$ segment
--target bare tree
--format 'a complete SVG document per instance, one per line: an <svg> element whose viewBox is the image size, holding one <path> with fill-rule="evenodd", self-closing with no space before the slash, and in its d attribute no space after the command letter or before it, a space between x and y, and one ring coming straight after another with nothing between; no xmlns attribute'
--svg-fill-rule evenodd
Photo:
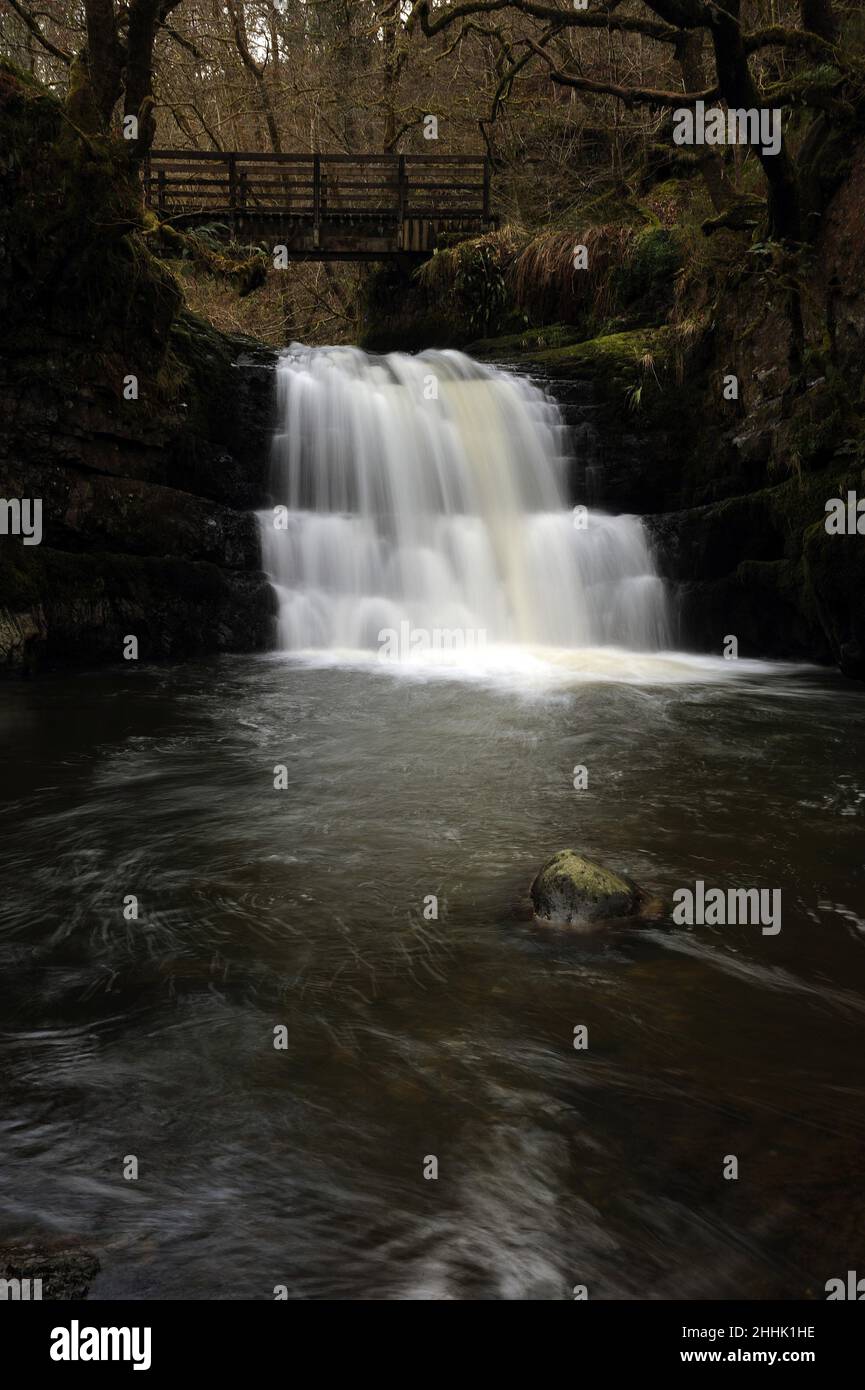
<svg viewBox="0 0 865 1390"><path fill-rule="evenodd" d="M720 99L733 109L762 110L783 100L783 94L773 91L771 100L760 91L751 66L754 55L769 47L806 51L830 63L841 62L834 42L838 34L830 0L801 0L801 27L774 24L767 29L747 30L742 21L742 0L643 0L635 12L626 11L620 0L610 0L590 10L577 10L536 0L466 0L462 3L432 5L429 0L416 0L409 21L431 39L459 23L463 35L476 28L480 17L514 14L547 26L541 38L528 31L515 45L498 24L488 29L511 54L511 70L525 66L527 50L546 63L551 82L593 96L609 95L629 108L642 103L652 109L678 108L701 100ZM585 75L575 64L560 62L555 41L561 32L601 30L639 36L670 48L680 61L685 88L647 87ZM758 145L757 152L767 184L770 228L775 235L793 241L800 239L802 224L797 175L784 140L776 154ZM687 89L702 76L692 35L708 34L713 56L713 74L705 87ZM716 204L725 197L715 161L705 160L702 167Z"/></svg>

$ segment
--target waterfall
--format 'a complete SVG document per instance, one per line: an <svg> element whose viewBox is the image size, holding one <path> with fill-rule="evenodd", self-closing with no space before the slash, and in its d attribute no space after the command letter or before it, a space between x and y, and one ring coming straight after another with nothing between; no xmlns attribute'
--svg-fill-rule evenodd
<svg viewBox="0 0 865 1390"><path fill-rule="evenodd" d="M273 509L260 513L263 562L279 597L278 644L283 650L378 649L395 634L402 655L417 634L460 633L462 641L537 647L575 648L610 645L646 651L668 646L666 599L638 517L606 515L568 504L566 432L557 406L526 378L475 362L456 350L372 356L354 347L310 349L294 344L277 363L278 428L272 448Z"/></svg>

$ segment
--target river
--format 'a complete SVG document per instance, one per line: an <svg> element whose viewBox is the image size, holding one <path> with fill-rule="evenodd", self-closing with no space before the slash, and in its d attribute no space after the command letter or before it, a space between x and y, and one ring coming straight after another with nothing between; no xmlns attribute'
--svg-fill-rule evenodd
<svg viewBox="0 0 865 1390"><path fill-rule="evenodd" d="M865 941L861 816L865 797L862 702L832 675L774 670L681 684L589 682L528 692L507 680L411 677L274 658L232 658L201 665L60 677L0 690L7 756L2 933L2 1181L6 1234L69 1232L95 1244L103 1263L94 1296L269 1298L280 1283L301 1297L565 1297L580 1283L595 1297L792 1297L815 1293L855 1258L862 1213ZM589 937L532 924L525 889L546 854L571 843L662 892L694 882L783 887L783 930L773 938L753 927L680 929L664 923ZM739 1156L739 1181L721 1178L725 1155ZM573 765L588 766L588 789L572 789ZM139 921L123 920L126 895L140 898ZM123 1180L125 1156L139 1157L138 1181ZM273 790L275 765L288 767L289 790ZM578 1024L589 1027L588 1050L573 1049ZM423 917L427 895L438 896L438 921ZM438 1157L438 1179L422 1177L428 1155ZM273 1029L285 1025L288 1047L277 1051Z"/></svg>

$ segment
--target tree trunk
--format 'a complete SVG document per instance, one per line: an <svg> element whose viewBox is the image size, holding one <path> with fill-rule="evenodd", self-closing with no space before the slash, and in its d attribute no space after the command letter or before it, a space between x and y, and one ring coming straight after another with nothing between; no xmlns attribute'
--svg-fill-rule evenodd
<svg viewBox="0 0 865 1390"><path fill-rule="evenodd" d="M690 93L704 90L708 87L702 55L703 35L701 30L684 31L676 46L676 55L682 75L685 90ZM723 212L731 203L732 191L725 171L723 157L717 149L708 146L701 163L701 172L716 212Z"/></svg>
<svg viewBox="0 0 865 1390"><path fill-rule="evenodd" d="M256 63L249 48L243 10L243 0L227 0L227 5L232 21L236 47L243 63L255 81L259 95L261 111L266 123L272 150L275 154L281 152L281 142L265 77L264 66Z"/></svg>
<svg viewBox="0 0 865 1390"><path fill-rule="evenodd" d="M739 22L741 0L715 0L710 20L720 92L730 109L766 109L760 99L751 74ZM797 241L801 239L801 222L797 181L783 137L780 148L776 155L764 153L759 145L756 150L767 180L769 195L769 221L771 234L781 240Z"/></svg>
<svg viewBox="0 0 865 1390"><path fill-rule="evenodd" d="M384 123L382 143L383 153L393 153L396 142L396 103L397 65L396 47L397 43L397 22L400 5L398 0L391 0L381 18L381 25L384 51L382 104L384 109Z"/></svg>
<svg viewBox="0 0 865 1390"><path fill-rule="evenodd" d="M152 144L155 128L152 97L153 49L161 0L130 0L129 9L124 114L138 117L138 138L134 146L136 155L143 157Z"/></svg>
<svg viewBox="0 0 865 1390"><path fill-rule="evenodd" d="M838 28L836 19L833 11L832 0L800 0L800 13L803 28L834 44L838 38Z"/></svg>
<svg viewBox="0 0 865 1390"><path fill-rule="evenodd" d="M85 0L86 43L73 62L66 108L73 123L87 134L107 133L112 115L121 92L121 80L124 55L118 37L112 0Z"/></svg>

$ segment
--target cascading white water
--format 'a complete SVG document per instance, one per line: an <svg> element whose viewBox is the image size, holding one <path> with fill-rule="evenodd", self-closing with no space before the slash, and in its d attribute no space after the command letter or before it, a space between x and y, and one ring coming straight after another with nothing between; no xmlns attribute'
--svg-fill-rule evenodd
<svg viewBox="0 0 865 1390"><path fill-rule="evenodd" d="M590 512L582 519L567 502L565 432L558 408L526 379L479 363L454 350L373 357L356 348L309 349L294 344L278 363L279 428L273 447L273 509L261 513L263 562L279 597L278 640L281 649L380 649L384 632L462 632L468 642L566 648L611 645L646 651L668 646L666 599L639 518Z"/></svg>

